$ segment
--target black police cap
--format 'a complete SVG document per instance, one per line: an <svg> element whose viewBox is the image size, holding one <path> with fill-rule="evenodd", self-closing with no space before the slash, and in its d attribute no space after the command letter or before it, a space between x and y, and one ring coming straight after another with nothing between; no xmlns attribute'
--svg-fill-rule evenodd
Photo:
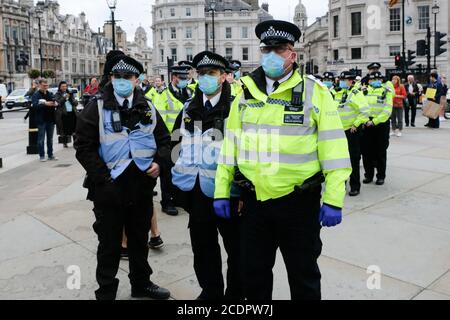
<svg viewBox="0 0 450 320"><path fill-rule="evenodd" d="M172 74L182 76L188 76L191 69L191 67L187 66L173 66L171 69Z"/></svg>
<svg viewBox="0 0 450 320"><path fill-rule="evenodd" d="M381 72L377 71L370 73L368 77L370 81L371 80L378 79L383 79L384 77Z"/></svg>
<svg viewBox="0 0 450 320"><path fill-rule="evenodd" d="M195 69L208 68L224 70L225 71L230 69L230 64L229 64L227 59L226 59L220 55L209 51L205 51L196 55L193 60L193 66Z"/></svg>
<svg viewBox="0 0 450 320"><path fill-rule="evenodd" d="M332 72L325 72L323 75L322 79L335 80L336 77L334 73Z"/></svg>
<svg viewBox="0 0 450 320"><path fill-rule="evenodd" d="M183 67L187 67L192 68L193 66L192 62L188 61L179 61L178 64L178 66Z"/></svg>
<svg viewBox="0 0 450 320"><path fill-rule="evenodd" d="M256 26L255 31L256 35L261 41L262 46L279 46L288 43L294 45L300 38L302 34L299 28L294 24L289 22L277 20L269 20L260 23Z"/></svg>
<svg viewBox="0 0 450 320"><path fill-rule="evenodd" d="M376 62L369 64L367 67L367 69L371 70L372 69L379 69L381 68L381 64L377 62Z"/></svg>
<svg viewBox="0 0 450 320"><path fill-rule="evenodd" d="M108 52L106 56L106 60L104 70L104 74L105 76L109 76L111 74L111 70L113 66L114 61L113 61L115 57L119 56L123 56L125 55L122 51L118 50L112 50Z"/></svg>
<svg viewBox="0 0 450 320"><path fill-rule="evenodd" d="M349 71L345 71L340 74L340 79L351 80L355 80L357 76L354 72Z"/></svg>
<svg viewBox="0 0 450 320"><path fill-rule="evenodd" d="M111 72L112 74L117 73L128 74L132 74L138 76L144 72L144 69L142 64L135 59L129 56L125 55L116 55L111 61Z"/></svg>
<svg viewBox="0 0 450 320"><path fill-rule="evenodd" d="M236 70L240 69L242 67L242 63L240 61L236 60L231 60L230 62L230 66L234 68Z"/></svg>

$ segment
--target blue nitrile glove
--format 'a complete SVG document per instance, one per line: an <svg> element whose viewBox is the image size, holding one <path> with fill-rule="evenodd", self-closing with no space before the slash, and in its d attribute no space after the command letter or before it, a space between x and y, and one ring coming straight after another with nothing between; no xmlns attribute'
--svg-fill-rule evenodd
<svg viewBox="0 0 450 320"><path fill-rule="evenodd" d="M321 209L320 214L320 222L323 227L334 227L342 223L342 209L340 209L324 204Z"/></svg>
<svg viewBox="0 0 450 320"><path fill-rule="evenodd" d="M230 219L231 217L231 207L230 200L215 200L214 202L214 206L215 212L217 216L223 219Z"/></svg>

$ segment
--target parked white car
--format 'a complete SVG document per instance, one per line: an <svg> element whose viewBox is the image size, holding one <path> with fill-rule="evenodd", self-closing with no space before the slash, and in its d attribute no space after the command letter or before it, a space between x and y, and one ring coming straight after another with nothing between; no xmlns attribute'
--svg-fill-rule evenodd
<svg viewBox="0 0 450 320"><path fill-rule="evenodd" d="M6 98L5 103L6 108L11 109L16 108L29 107L31 103L31 97L27 97L26 94L29 91L26 89L16 89Z"/></svg>

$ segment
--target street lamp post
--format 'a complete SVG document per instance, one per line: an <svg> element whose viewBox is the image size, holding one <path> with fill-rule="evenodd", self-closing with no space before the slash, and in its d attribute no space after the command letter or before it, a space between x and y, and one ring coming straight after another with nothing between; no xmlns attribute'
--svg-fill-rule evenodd
<svg viewBox="0 0 450 320"><path fill-rule="evenodd" d="M215 39L215 16L216 2L217 1L213 0L210 3L210 10L208 11L212 12L212 26L213 48L212 50L214 54L216 52Z"/></svg>
<svg viewBox="0 0 450 320"><path fill-rule="evenodd" d="M437 16L440 12L440 8L437 2L436 1L434 5L432 8L432 12L434 16L434 33L436 37L437 30ZM434 67L436 70L437 66L437 54L435 51L434 58ZM437 38L436 39L436 41L440 41Z"/></svg>
<svg viewBox="0 0 450 320"><path fill-rule="evenodd" d="M39 47L40 65L40 76L43 77L43 59L42 47L42 43L41 24L41 20L43 13L44 12L40 9L37 9L36 12L38 21L39 43Z"/></svg>
<svg viewBox="0 0 450 320"><path fill-rule="evenodd" d="M113 50L116 50L116 46L115 31L115 13L117 2L117 0L107 0L107 2L108 6L111 11L111 18L112 30L112 34Z"/></svg>
<svg viewBox="0 0 450 320"><path fill-rule="evenodd" d="M308 47L308 56L309 64L308 62L309 66L309 73L312 74L313 74L313 70L312 61L311 51L312 43L310 42L309 41L307 45Z"/></svg>

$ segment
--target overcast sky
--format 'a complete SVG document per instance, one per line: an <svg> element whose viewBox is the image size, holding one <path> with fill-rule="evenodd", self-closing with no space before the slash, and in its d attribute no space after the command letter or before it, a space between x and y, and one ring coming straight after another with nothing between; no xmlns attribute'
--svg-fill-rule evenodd
<svg viewBox="0 0 450 320"><path fill-rule="evenodd" d="M115 18L122 21L118 23L126 30L128 39L132 40L136 29L140 24L149 33L151 33L151 6L155 0L118 0L118 4ZM96 30L103 25L103 22L109 19L109 10L105 0L58 0L61 14L78 14L83 10L86 14L92 30ZM263 0L269 3L269 12L273 15L275 19L292 20L294 13L295 7L299 2L299 0ZM306 6L310 23L314 22L315 18L326 13L328 6L328 0L302 0L303 4ZM260 0L260 3L264 2Z"/></svg>

